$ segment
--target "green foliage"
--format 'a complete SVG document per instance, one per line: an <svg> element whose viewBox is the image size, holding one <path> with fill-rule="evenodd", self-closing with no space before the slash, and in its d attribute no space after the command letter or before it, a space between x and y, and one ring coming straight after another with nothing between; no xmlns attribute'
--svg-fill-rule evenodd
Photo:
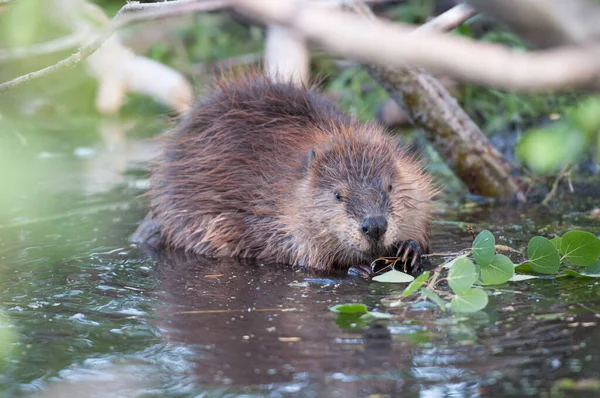
<svg viewBox="0 0 600 398"><path fill-rule="evenodd" d="M514 274L514 265L509 258L501 254L496 254L488 265L484 266L481 266L481 280L483 283L492 285L503 284L512 278Z"/></svg>
<svg viewBox="0 0 600 398"><path fill-rule="evenodd" d="M403 292L402 295L406 297L410 295L416 291L428 281L431 272L427 271L425 272L424 272L411 282L406 288Z"/></svg>
<svg viewBox="0 0 600 398"><path fill-rule="evenodd" d="M562 238L560 237L556 237L550 240L555 247L562 256L561 248Z"/></svg>
<svg viewBox="0 0 600 398"><path fill-rule="evenodd" d="M544 94L520 94L487 88L472 84L466 84L460 88L457 96L461 105L483 130L487 132L500 132L515 128L519 130L538 122L542 118L550 114L562 113L576 100L572 94L558 95L554 93ZM465 24L454 30L454 34L477 39L484 42L498 43L507 46L516 51L522 51L526 49L525 43L516 35L511 32L502 30L498 28L477 35L477 29L472 29L470 25ZM475 21L478 17L471 19Z"/></svg>
<svg viewBox="0 0 600 398"><path fill-rule="evenodd" d="M364 304L354 303L349 304L341 304L330 307L330 311L337 313L336 324L343 329L362 329L368 327L371 322L381 319L388 319L392 317L390 314L378 312L370 312Z"/></svg>
<svg viewBox="0 0 600 398"><path fill-rule="evenodd" d="M545 238L540 236L536 236L529 241L528 248L528 256L531 267L535 272L543 274L554 274L557 272L560 265L560 260L557 249L552 242Z"/></svg>
<svg viewBox="0 0 600 398"><path fill-rule="evenodd" d="M354 115L362 121L372 120L375 114L378 105L387 98L386 92L378 85L373 85L373 81L369 74L360 66L353 66L344 69L328 80L325 85L325 90L336 94L339 98L337 102L342 109Z"/></svg>
<svg viewBox="0 0 600 398"><path fill-rule="evenodd" d="M571 231L562 236L561 251L565 259L574 265L587 266L595 262L600 255L600 240L593 233L578 231Z"/></svg>
<svg viewBox="0 0 600 398"><path fill-rule="evenodd" d="M503 255L495 253L495 239L489 230L482 230L475 239L472 246L471 252L480 270L479 280L482 284L489 285L493 285L502 284L511 279L514 274L514 265L510 259Z"/></svg>
<svg viewBox="0 0 600 398"><path fill-rule="evenodd" d="M44 34L48 34L44 16L45 0L20 0L5 9L0 18L0 34L3 46L18 47L30 45L36 43Z"/></svg>
<svg viewBox="0 0 600 398"><path fill-rule="evenodd" d="M589 275L600 275L600 260L598 260L596 261L584 269L584 272Z"/></svg>
<svg viewBox="0 0 600 398"><path fill-rule="evenodd" d="M452 299L450 304L450 308L452 312L462 313L475 312L479 311L486 307L488 303L488 297L486 293L482 289L476 288L471 288L457 295Z"/></svg>
<svg viewBox="0 0 600 398"><path fill-rule="evenodd" d="M528 260L516 266L508 256L496 253L495 238L489 231L485 230L480 232L473 242L472 247L469 251L463 251L456 257L439 266L433 273L427 272L423 273L404 289L397 302L392 302L388 305L396 306L404 299L418 292L421 298L430 301L443 311L447 309L446 302L440 295L451 297L449 308L454 313L476 312L485 308L489 300L486 291L473 285L500 285L509 281L516 282L539 278L535 275L523 274L515 275L515 269L524 272L551 275L557 275L563 261L579 266L586 267L581 272L566 267L560 276L595 278L600 278L600 239L590 232L572 231L551 240L541 236L535 236L529 241L527 250ZM452 293L437 291L436 287L442 280L439 276L444 269L449 269L446 280ZM390 282L384 274L373 279L383 282ZM473 257L474 262L469 257Z"/></svg>
<svg viewBox="0 0 600 398"><path fill-rule="evenodd" d="M587 141L585 132L577 128L567 121L563 120L551 124L545 127L534 128L530 130L518 144L516 152L517 156L534 172L540 174L546 174L559 170L569 163L573 162L580 158L587 145Z"/></svg>
<svg viewBox="0 0 600 398"><path fill-rule="evenodd" d="M373 280L378 282L391 283L407 283L412 282L416 279L414 277L408 274L392 269L390 271L374 277Z"/></svg>
<svg viewBox="0 0 600 398"><path fill-rule="evenodd" d="M600 97L591 97L566 110L565 118L544 126L531 129L521 140L517 147L517 155L533 172L541 174L555 172L569 163L574 162L582 158L593 144L600 141Z"/></svg>
<svg viewBox="0 0 600 398"><path fill-rule="evenodd" d="M443 299L439 297L436 293L429 289L425 288L421 288L420 292L424 295L423 296L430 300L437 305L440 309L440 310L445 311L446 309L446 304Z"/></svg>
<svg viewBox="0 0 600 398"><path fill-rule="evenodd" d="M478 265L482 267L487 265L493 260L495 253L495 239L491 232L484 230L476 237L473 243L472 250L472 254Z"/></svg>
<svg viewBox="0 0 600 398"><path fill-rule="evenodd" d="M363 304L353 303L351 304L343 304L335 305L329 309L333 312L344 314L363 314L368 312L367 307Z"/></svg>
<svg viewBox="0 0 600 398"><path fill-rule="evenodd" d="M469 291L478 278L478 271L474 263L468 259L464 258L456 261L450 270L448 276L448 283L450 287L456 294L460 294Z"/></svg>

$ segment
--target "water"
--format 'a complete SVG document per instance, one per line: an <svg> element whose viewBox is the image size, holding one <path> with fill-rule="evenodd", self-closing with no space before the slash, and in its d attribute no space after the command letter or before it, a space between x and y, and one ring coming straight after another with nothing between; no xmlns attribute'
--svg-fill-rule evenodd
<svg viewBox="0 0 600 398"><path fill-rule="evenodd" d="M600 290L595 279L553 278L512 283L493 289L488 309L472 316L451 316L425 309L383 309L381 300L398 290L393 286L337 275L314 275L284 266L212 260L181 256L153 257L126 241L145 214L143 194L147 184L141 161L156 154L155 142L124 136L123 125L112 121L94 125L99 134L91 139L66 143L49 128L36 127L33 136L21 127L7 130L20 133L3 141L3 171L5 189L0 216L0 388L5 396L63 397L212 397L235 396L310 397L399 396L414 397L529 396L570 396L576 392L558 388L567 379L578 383L577 396L595 396L600 372L599 337ZM433 241L435 251L453 251L470 246L472 237L463 225L490 229L501 243L522 249L532 235L565 231L570 228L600 231L599 223L585 214L596 202L579 193L576 202L566 202L560 210L520 209L467 206L439 213ZM364 303L372 310L388 311L398 316L392 321L377 321L364 330L340 327L329 306L350 302Z"/></svg>

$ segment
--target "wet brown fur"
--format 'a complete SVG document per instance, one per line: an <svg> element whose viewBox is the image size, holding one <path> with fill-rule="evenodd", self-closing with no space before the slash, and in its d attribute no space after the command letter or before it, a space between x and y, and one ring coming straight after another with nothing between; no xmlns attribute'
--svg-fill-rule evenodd
<svg viewBox="0 0 600 398"><path fill-rule="evenodd" d="M193 108L166 137L164 156L153 168L151 180L151 214L168 246L192 251L198 254L219 257L250 257L265 261L288 263L323 270L369 263L377 257L394 255L402 241L413 240L426 249L429 244L431 198L434 192L430 179L412 157L408 156L395 139L385 134L383 127L375 123L362 124L341 112L321 96L309 89L274 82L255 74L234 78L219 78L215 90ZM380 243L373 245L361 234L359 224L364 217L377 212L387 215L388 229ZM336 201L334 191L338 191L343 201ZM386 192L391 183L392 191Z"/></svg>

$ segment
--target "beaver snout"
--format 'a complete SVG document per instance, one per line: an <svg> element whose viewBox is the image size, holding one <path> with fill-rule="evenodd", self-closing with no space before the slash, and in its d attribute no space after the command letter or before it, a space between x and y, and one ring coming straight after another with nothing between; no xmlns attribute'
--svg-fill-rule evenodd
<svg viewBox="0 0 600 398"><path fill-rule="evenodd" d="M373 217L368 217L361 222L360 226L361 232L367 237L376 242L384 235L387 230L387 221L385 217L379 216Z"/></svg>

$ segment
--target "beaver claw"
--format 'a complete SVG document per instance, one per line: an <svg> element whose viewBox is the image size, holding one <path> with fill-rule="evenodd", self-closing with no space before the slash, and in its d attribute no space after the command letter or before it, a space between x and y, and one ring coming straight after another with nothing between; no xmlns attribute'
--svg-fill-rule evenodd
<svg viewBox="0 0 600 398"><path fill-rule="evenodd" d="M401 243L396 253L396 258L382 258L373 262L371 265L356 265L348 269L348 276L360 277L366 279L372 279L372 277L398 264L403 264L402 271L406 273L415 274L421 270L421 258L423 251L419 244L412 240L408 240ZM379 265L379 268L383 267L383 269L377 269Z"/></svg>
<svg viewBox="0 0 600 398"><path fill-rule="evenodd" d="M414 273L418 271L421 265L421 257L423 252L421 246L413 240L403 241L399 247L396 256L401 257L401 261L403 264L403 272ZM410 266L408 265L408 261L409 256L411 257Z"/></svg>

